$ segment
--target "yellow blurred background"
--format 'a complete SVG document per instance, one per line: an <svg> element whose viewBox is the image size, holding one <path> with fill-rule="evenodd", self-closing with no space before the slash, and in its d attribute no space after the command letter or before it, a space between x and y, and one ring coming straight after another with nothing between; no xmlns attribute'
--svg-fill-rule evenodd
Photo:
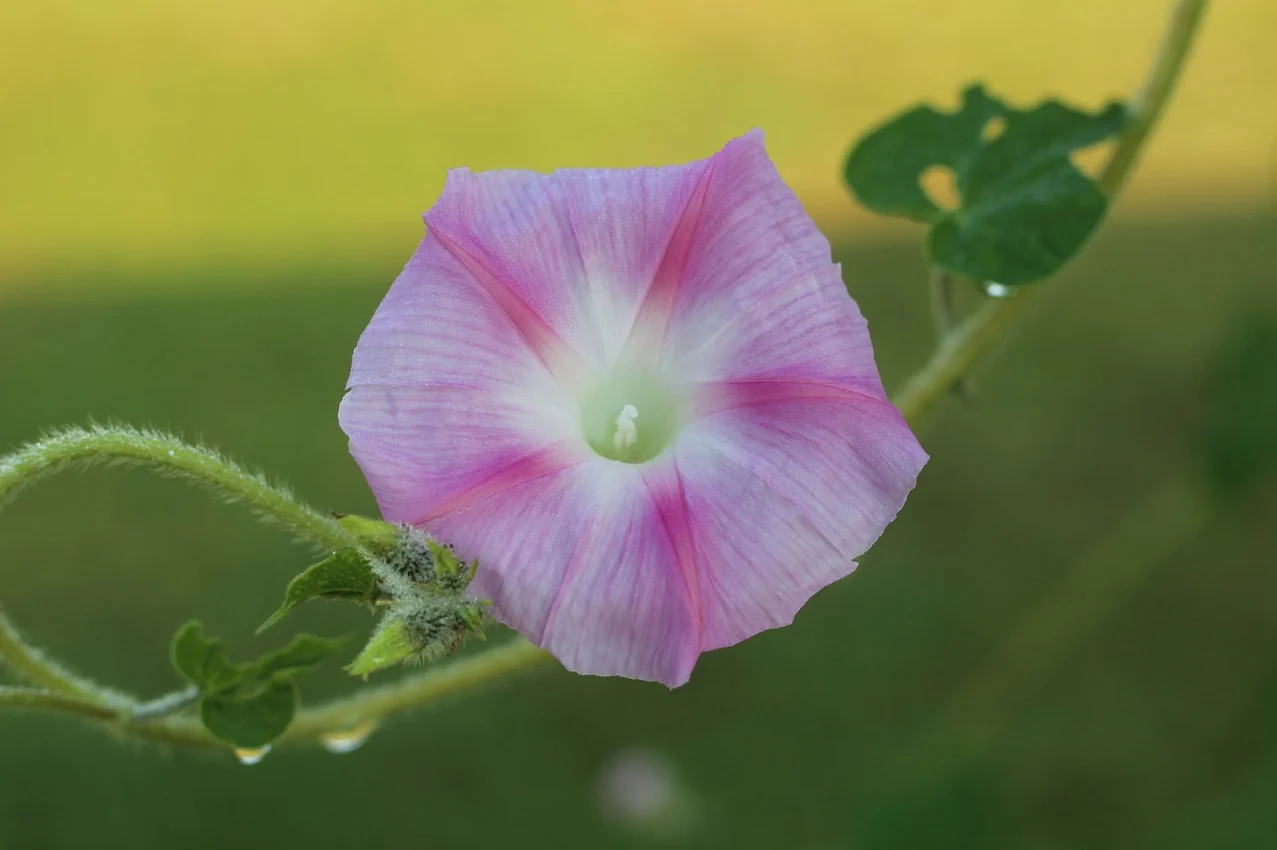
<svg viewBox="0 0 1277 850"><path fill-rule="evenodd" d="M93 268L161 268L235 257L267 264L313 253L360 258L387 250L406 257L449 168L628 166L699 159L752 126L765 128L773 157L820 223L838 239L874 236L889 225L856 210L839 183L839 164L851 140L878 120L920 99L954 104L960 84L974 77L1021 104L1053 92L1084 105L1124 96L1138 85L1167 14L1166 0L974 0L962 3L904 0L889 5L832 0L690 0L430 3L401 0L222 0L216 3L175 3L168 0L11 0L0 5L0 292L52 269L68 286L93 288ZM1123 212L1206 209L1264 204L1277 192L1277 4L1271 0L1229 0L1215 5L1174 107L1123 205Z"/></svg>

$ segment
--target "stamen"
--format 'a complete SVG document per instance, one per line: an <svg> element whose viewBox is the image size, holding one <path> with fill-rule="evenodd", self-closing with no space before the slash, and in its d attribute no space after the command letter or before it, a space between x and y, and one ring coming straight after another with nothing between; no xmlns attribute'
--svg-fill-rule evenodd
<svg viewBox="0 0 1277 850"><path fill-rule="evenodd" d="M613 445L616 450L621 451L631 448L637 442L638 436L637 428L634 421L638 415L637 408L631 404L625 404L615 421L616 430L613 437Z"/></svg>

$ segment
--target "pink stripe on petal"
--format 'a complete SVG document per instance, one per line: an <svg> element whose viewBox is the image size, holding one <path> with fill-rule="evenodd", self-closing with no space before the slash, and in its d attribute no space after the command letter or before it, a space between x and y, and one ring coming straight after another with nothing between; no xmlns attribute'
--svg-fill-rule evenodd
<svg viewBox="0 0 1277 850"><path fill-rule="evenodd" d="M859 389L884 398L866 322L844 286L838 266L831 265L801 275L755 301L721 316L684 317L671 331L665 357L667 369L690 383L753 379L816 381Z"/></svg>
<svg viewBox="0 0 1277 850"><path fill-rule="evenodd" d="M788 625L813 593L854 570L855 562L835 547L803 514L802 503L780 497L737 457L724 453L714 440L695 437L680 443L677 460L683 475L698 557L704 566L702 577L704 613L703 651L730 646L767 629Z"/></svg>
<svg viewBox="0 0 1277 850"><path fill-rule="evenodd" d="M466 269L433 235L427 235L376 311L355 349L348 387L371 385L388 386L435 386L520 391L535 395L556 390L544 367L497 304L481 288Z"/></svg>
<svg viewBox="0 0 1277 850"><path fill-rule="evenodd" d="M673 463L658 463L640 468L640 473L669 540L687 593L688 603L698 634L702 627L702 603L700 585L700 571L692 535L691 523L683 485L677 466Z"/></svg>
<svg viewBox="0 0 1277 850"><path fill-rule="evenodd" d="M662 514L635 466L605 461L589 464L595 475L597 511L574 552L544 629L543 643L569 670L587 674L616 675L620 670L633 677L655 680L674 688L686 682L700 652L700 630L675 543L671 540Z"/></svg>
<svg viewBox="0 0 1277 850"><path fill-rule="evenodd" d="M709 335L770 294L807 275L832 269L830 246L781 177L765 151L762 133L756 130L730 142L710 160L713 173L698 220L696 236L682 267L682 281L670 321L670 335L681 338L682 350Z"/></svg>
<svg viewBox="0 0 1277 850"><path fill-rule="evenodd" d="M663 255L640 306L629 341L634 346L647 347L663 345L666 331L673 313L674 305L683 284L686 264L693 247L714 170L714 161L712 158L702 170L695 186L683 209L666 245Z"/></svg>
<svg viewBox="0 0 1277 850"><path fill-rule="evenodd" d="M553 191L568 208L571 231L578 245L585 272L584 289L590 320L599 332L603 365L615 363L636 321L641 302L647 296L672 243L672 237L707 169L707 160L684 165L626 170L560 170L550 177Z"/></svg>
<svg viewBox="0 0 1277 850"><path fill-rule="evenodd" d="M599 459L516 486L425 525L432 533L455 544L462 557L477 558L481 564L471 591L493 599L492 615L548 649L571 671L599 675L623 674L676 686L687 681L700 650L699 631L677 555L660 512L635 466Z"/></svg>
<svg viewBox="0 0 1277 850"><path fill-rule="evenodd" d="M839 400L862 404L874 404L892 408L891 403L870 389L847 387L820 381L776 379L766 378L722 381L697 385L688 393L694 400L692 413L696 418L736 408L803 400Z"/></svg>
<svg viewBox="0 0 1277 850"><path fill-rule="evenodd" d="M500 305L539 357L554 371L567 370L560 380L576 380L585 363L593 360L600 345L598 333L589 320L589 303L583 296L585 273L566 207L554 190L554 177L525 171L498 171L475 174L464 168L451 171L443 194L425 216L428 229L453 253L494 301Z"/></svg>
<svg viewBox="0 0 1277 850"><path fill-rule="evenodd" d="M509 464L486 478L433 507L429 513L415 520L412 524L419 525L433 521L462 509L476 502L534 479L560 472L590 459L591 455L583 450L579 438L572 438L534 452Z"/></svg>
<svg viewBox="0 0 1277 850"><path fill-rule="evenodd" d="M853 398L796 398L727 409L693 422L679 437L679 462L689 494L694 487L694 477L683 462L685 445L699 445L749 473L758 484L773 493L777 500L800 506L803 518L849 560L865 552L899 511L927 457L896 409L885 402Z"/></svg>
<svg viewBox="0 0 1277 850"><path fill-rule="evenodd" d="M561 376L572 386L588 373L584 362L508 285L483 266L481 262L445 233L437 231L433 234L458 260L509 318L533 351L553 375Z"/></svg>
<svg viewBox="0 0 1277 850"><path fill-rule="evenodd" d="M545 402L555 396L552 384L539 398L535 387L482 390L431 386L411 387L367 385L352 388L341 402L338 420L350 438L351 451L369 480L384 517L389 521L412 522L452 509L495 483L523 475L539 474L552 465L566 465L588 456L571 411Z"/></svg>
<svg viewBox="0 0 1277 850"><path fill-rule="evenodd" d="M899 511L927 457L893 406L855 398L796 398L728 409L693 423L681 434L677 451L698 552L703 565L704 649L727 646L764 629L787 625L811 594L854 569L854 559L867 550Z"/></svg>
<svg viewBox="0 0 1277 850"><path fill-rule="evenodd" d="M439 539L454 544L462 557L479 560L479 570L469 589L475 596L493 600L492 616L539 644L543 644L543 631L556 595L577 547L587 535L597 513L594 461L516 484L422 526Z"/></svg>

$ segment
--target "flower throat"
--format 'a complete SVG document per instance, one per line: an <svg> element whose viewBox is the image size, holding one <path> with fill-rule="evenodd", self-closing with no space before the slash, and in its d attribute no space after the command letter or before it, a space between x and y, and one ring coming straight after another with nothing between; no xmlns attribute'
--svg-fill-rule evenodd
<svg viewBox="0 0 1277 850"><path fill-rule="evenodd" d="M645 370L618 370L610 379L595 386L584 396L581 407L581 425L584 437L592 449L600 456L620 462L639 464L657 457L670 445L681 420L682 401L660 374Z"/></svg>

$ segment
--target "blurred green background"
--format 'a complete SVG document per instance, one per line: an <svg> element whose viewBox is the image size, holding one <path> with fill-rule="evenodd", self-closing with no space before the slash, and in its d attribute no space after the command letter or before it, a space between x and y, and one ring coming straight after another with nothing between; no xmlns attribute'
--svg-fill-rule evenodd
<svg viewBox="0 0 1277 850"><path fill-rule="evenodd" d="M1177 102L1111 222L963 399L947 401L921 432L933 459L904 512L853 577L819 594L791 627L705 657L684 689L539 671L396 721L352 755L286 749L247 769L230 757L128 747L66 720L0 715L0 848L281 846L879 848L1247 848L1277 845L1277 495L1271 482L1231 507L1124 594L1111 616L1091 616L1064 576L1169 477L1198 468L1208 365L1247 325L1277 320L1277 9L1267 0L1233 0L1212 10ZM1164 2L901 2L482 2L478 3L14 0L0 6L0 446L17 446L49 426L112 419L179 430L286 478L311 502L347 511L375 510L334 418L357 335L415 244L447 167L627 166L699 159L752 126L764 127L774 159L829 235L872 330L886 383L896 387L927 354L931 336L918 234L857 212L836 179L850 140L883 116L923 97L947 105L973 76L1022 103L1052 91L1091 105L1136 86L1164 21ZM21 627L81 671L146 696L175 687L165 645L178 624L198 616L243 656L280 640L250 638L306 555L238 510L140 472L101 471L42 483L0 516L0 599ZM628 753L647 754L679 800L672 817L639 824L606 798ZM1027 620L1063 604L1070 649L1061 659L1007 653ZM299 613L295 627L334 633L368 627L360 612L321 606ZM335 670L302 683L307 697L334 696L350 686ZM977 712L950 711L950 694L983 687Z"/></svg>

